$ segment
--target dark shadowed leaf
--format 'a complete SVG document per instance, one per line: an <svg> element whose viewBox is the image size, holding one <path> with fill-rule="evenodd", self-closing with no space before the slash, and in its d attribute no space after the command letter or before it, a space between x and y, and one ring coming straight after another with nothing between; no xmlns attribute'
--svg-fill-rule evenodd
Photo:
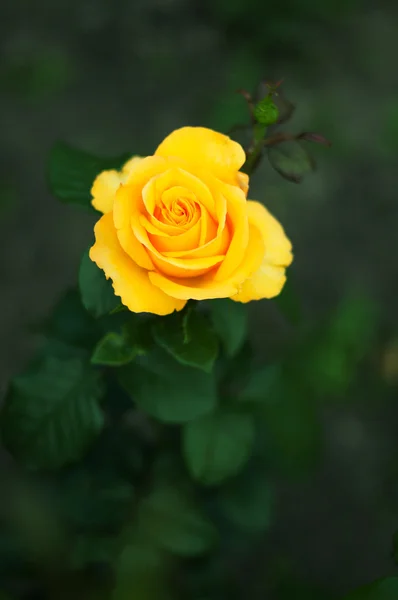
<svg viewBox="0 0 398 600"><path fill-rule="evenodd" d="M213 376L198 369L182 365L162 349L158 348L144 356L138 356L135 362L120 369L118 373L119 382L137 405L150 415L164 422L171 423L183 423L189 421L212 411L216 404L217 398L215 380Z"/></svg>
<svg viewBox="0 0 398 600"><path fill-rule="evenodd" d="M202 483L208 485L218 484L239 472L250 456L254 440L254 422L251 415L219 410L215 413L203 417L186 424L183 431L183 452L187 466L193 478Z"/></svg>
<svg viewBox="0 0 398 600"><path fill-rule="evenodd" d="M210 315L214 329L220 338L224 349L227 355L231 357L235 355L241 348L247 336L248 320L248 313L247 308L244 304L227 299L217 299L209 301Z"/></svg>
<svg viewBox="0 0 398 600"><path fill-rule="evenodd" d="M74 466L65 473L61 473L57 485L55 492L59 514L70 531L80 536L85 536L89 538L110 535L118 531L129 516L134 498L134 488L132 484L118 473L98 462L90 468L87 464Z"/></svg>
<svg viewBox="0 0 398 600"><path fill-rule="evenodd" d="M158 344L168 352L176 359L183 364L201 369L210 373L212 369L218 353L218 340L213 328L206 315L203 314L193 309L189 309L186 314L176 313L169 316L160 318L155 320L153 328L154 337Z"/></svg>
<svg viewBox="0 0 398 600"><path fill-rule="evenodd" d="M99 403L103 395L103 387L99 374L79 359L62 360L52 357L46 357L26 373L14 379L5 406L1 415L1 431L4 443L14 456L31 468L55 469L79 459L102 428L104 419Z"/></svg>
<svg viewBox="0 0 398 600"><path fill-rule="evenodd" d="M159 547L181 556L198 556L210 550L217 539L217 531L211 522L179 487L163 487L154 490L143 500L139 513L139 525L143 533Z"/></svg>
<svg viewBox="0 0 398 600"><path fill-rule="evenodd" d="M97 175L104 170L115 169L120 169L123 165L132 155L125 155L109 158L97 157L78 149L72 147L62 142L57 142L53 147L50 155L49 168L49 182L52 193L63 202L77 205L94 210L91 206L91 189Z"/></svg>
<svg viewBox="0 0 398 600"><path fill-rule="evenodd" d="M125 365L132 361L136 356L145 353L148 349L148 331L147 333L148 326L146 322L138 318L133 313L128 313L128 318L119 331L110 331L99 341L94 350L91 360L91 363L106 366L120 366Z"/></svg>
<svg viewBox="0 0 398 600"><path fill-rule="evenodd" d="M45 332L50 338L54 338L72 346L91 348L93 344L98 339L98 333L96 327L96 320L87 311L83 305L78 288L66 292L56 305L52 314L45 324Z"/></svg>
<svg viewBox="0 0 398 600"><path fill-rule="evenodd" d="M273 168L283 177L288 180L296 183L300 183L305 175L314 170L315 164L312 158L303 146L297 141L284 141L268 148L268 158Z"/></svg>
<svg viewBox="0 0 398 600"><path fill-rule="evenodd" d="M87 250L82 257L79 272L79 285L82 301L84 306L93 316L98 317L108 314L120 306L120 298L115 296L111 281L106 279L104 272L90 259Z"/></svg>
<svg viewBox="0 0 398 600"><path fill-rule="evenodd" d="M91 361L94 364L106 366L121 366L127 364L133 360L139 351L139 349L133 345L128 344L122 334L110 332L99 341L94 350Z"/></svg>
<svg viewBox="0 0 398 600"><path fill-rule="evenodd" d="M236 526L249 533L260 533L266 530L271 524L273 503L273 490L264 468L260 469L254 461L250 461L247 467L235 478L219 489L217 495L217 502L221 509L224 516L232 523Z"/></svg>

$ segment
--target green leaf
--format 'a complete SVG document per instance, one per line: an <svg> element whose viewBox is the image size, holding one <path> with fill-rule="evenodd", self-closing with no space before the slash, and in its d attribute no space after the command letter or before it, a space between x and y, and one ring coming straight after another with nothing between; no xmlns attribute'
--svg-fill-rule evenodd
<svg viewBox="0 0 398 600"><path fill-rule="evenodd" d="M48 337L55 338L73 346L87 348L91 348L98 338L98 334L96 328L96 321L85 309L82 303L81 297L78 288L66 292L55 306L52 314L45 324L45 332Z"/></svg>
<svg viewBox="0 0 398 600"><path fill-rule="evenodd" d="M181 365L163 350L158 348L147 355L137 357L135 362L120 369L118 375L119 382L135 403L148 414L166 423L183 423L189 421L212 411L217 401L215 380L213 376L197 369Z"/></svg>
<svg viewBox="0 0 398 600"><path fill-rule="evenodd" d="M148 349L148 343L145 337L145 327L147 328L146 322L135 318L130 314L130 320L123 325L120 333L112 331L109 332L99 341L94 350L91 360L93 364L108 366L122 366L128 364L138 355L145 353Z"/></svg>
<svg viewBox="0 0 398 600"><path fill-rule="evenodd" d="M277 363L248 371L244 388L240 393L238 399L239 403L246 403L261 404L273 401L273 386L278 385L283 372L282 365Z"/></svg>
<svg viewBox="0 0 398 600"><path fill-rule="evenodd" d="M249 533L260 533L268 529L271 523L273 504L273 490L267 477L260 469L253 468L249 465L241 474L218 491L217 502L220 507L224 516L236 526Z"/></svg>
<svg viewBox="0 0 398 600"><path fill-rule="evenodd" d="M228 356L232 357L238 352L246 339L248 326L248 315L247 308L244 304L227 299L218 299L210 301L209 306L210 310L210 314L214 329L220 338L222 342L224 349Z"/></svg>
<svg viewBox="0 0 398 600"><path fill-rule="evenodd" d="M30 467L48 469L55 469L79 459L102 428L104 419L99 403L104 391L98 373L87 366L83 361L78 359L62 360L52 357L46 357L30 371L18 377L14 380L3 411L0 418L0 425L4 443L12 453Z"/></svg>
<svg viewBox="0 0 398 600"><path fill-rule="evenodd" d="M176 313L169 316L156 319L153 328L153 332L156 342L182 364L198 368L208 372L211 372L218 353L218 339L206 316L196 310L188 310L186 314Z"/></svg>
<svg viewBox="0 0 398 600"><path fill-rule="evenodd" d="M249 458L253 447L255 429L253 419L251 415L234 412L220 411L185 424L183 431L183 452L187 466L193 478L206 485L219 484L225 480L237 474Z"/></svg>
<svg viewBox="0 0 398 600"><path fill-rule="evenodd" d="M125 155L111 158L97 157L81 150L76 149L62 142L58 142L53 147L50 155L49 166L49 182L52 193L63 202L70 204L75 204L87 208L91 208L91 189L95 179L99 173L105 170L115 169L119 170L123 165L132 155Z"/></svg>
<svg viewBox="0 0 398 600"><path fill-rule="evenodd" d="M273 168L283 177L288 180L296 183L300 183L305 175L314 170L315 166L314 162L309 154L298 141L284 141L268 148L268 159Z"/></svg>
<svg viewBox="0 0 398 600"><path fill-rule="evenodd" d="M143 500L138 517L140 528L143 534L160 547L180 556L197 556L208 552L213 546L218 537L215 527L182 490L175 487L161 487L152 491L148 497Z"/></svg>
<svg viewBox="0 0 398 600"><path fill-rule="evenodd" d="M344 600L396 600L398 597L398 577L387 577L389 578L382 579L354 590L344 597Z"/></svg>
<svg viewBox="0 0 398 600"><path fill-rule="evenodd" d="M97 318L107 314L119 307L120 303L120 299L115 294L110 280L107 280L103 271L90 259L87 250L82 257L79 272L79 285L82 301L84 306L93 316Z"/></svg>
<svg viewBox="0 0 398 600"><path fill-rule="evenodd" d="M125 521L129 517L134 499L134 486L115 471L117 466L111 464L107 469L98 461L89 468L87 464L75 466L66 473L62 473L57 482L56 493L58 510L69 531L83 535L89 538L109 535L120 530Z"/></svg>

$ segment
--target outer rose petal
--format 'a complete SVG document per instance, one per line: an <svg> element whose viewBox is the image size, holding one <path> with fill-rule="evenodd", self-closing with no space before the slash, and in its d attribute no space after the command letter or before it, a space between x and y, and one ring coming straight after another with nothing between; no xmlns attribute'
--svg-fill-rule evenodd
<svg viewBox="0 0 398 600"><path fill-rule="evenodd" d="M260 268L247 280L241 285L238 294L231 297L233 300L245 303L249 301L275 297L280 293L286 280L285 272L285 268L291 264L293 257L291 250L292 246L279 222L268 212L262 204L252 201L248 201L247 204L249 223L259 229L263 238L265 246L265 254Z"/></svg>
<svg viewBox="0 0 398 600"><path fill-rule="evenodd" d="M180 279L168 277L153 271L149 272L149 277L152 282L166 293L178 298L186 300L191 299L202 300L216 298L224 298L234 296L239 289L242 282L251 277L253 273L259 269L264 253L264 243L260 232L255 226L250 226L249 237L249 242L246 251L238 268L226 279L222 281L215 281L213 273L194 279Z"/></svg>
<svg viewBox="0 0 398 600"><path fill-rule="evenodd" d="M145 269L153 269L154 265L149 257L147 252L140 242L136 238L133 233L130 226L130 220L131 204L134 200L133 196L129 187L125 185L120 185L115 195L113 215L113 220L119 242L122 248L130 257L135 262L141 267Z"/></svg>
<svg viewBox="0 0 398 600"><path fill-rule="evenodd" d="M166 137L156 150L155 155L166 157L178 157L191 164L198 166L204 170L209 170L215 175L221 179L230 180L232 172L238 171L245 161L245 153L241 145L222 134L206 128L198 127L185 127L176 130Z"/></svg>
<svg viewBox="0 0 398 600"><path fill-rule="evenodd" d="M92 203L95 209L105 214L112 211L115 194L117 190L122 182L122 174L115 170L111 170L109 171L104 171L97 176L91 189Z"/></svg>
<svg viewBox="0 0 398 600"><path fill-rule="evenodd" d="M104 171L97 176L91 189L92 203L95 209L105 214L111 211L113 207L114 199L115 194L121 183L123 183L131 170L136 165L143 159L137 156L134 156L126 162L121 171L112 170Z"/></svg>
<svg viewBox="0 0 398 600"><path fill-rule="evenodd" d="M107 278L111 277L116 295L121 297L122 302L131 312L148 312L160 315L166 315L171 313L175 310L180 311L185 306L186 302L169 296L152 284L148 277L148 272L137 265L122 249L117 238L111 214L105 214L96 224L94 229L96 241L90 250L90 258L104 271Z"/></svg>

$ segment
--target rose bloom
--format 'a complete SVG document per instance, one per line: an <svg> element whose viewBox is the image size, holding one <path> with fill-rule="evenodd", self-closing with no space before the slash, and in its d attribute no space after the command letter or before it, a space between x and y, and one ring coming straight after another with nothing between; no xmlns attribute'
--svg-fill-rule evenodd
<svg viewBox="0 0 398 600"><path fill-rule="evenodd" d="M130 311L164 315L181 310L189 299L230 298L241 303L279 295L286 280L285 269L292 261L291 244L278 221L258 202L247 200L249 176L239 171L245 161L245 152L239 144L222 134L201 127L184 127L173 132L162 142L153 155L145 158L134 157L125 164L121 171L105 171L98 175L92 188L92 205L103 214L95 226L95 243L90 250L90 257L112 282L115 293Z"/></svg>

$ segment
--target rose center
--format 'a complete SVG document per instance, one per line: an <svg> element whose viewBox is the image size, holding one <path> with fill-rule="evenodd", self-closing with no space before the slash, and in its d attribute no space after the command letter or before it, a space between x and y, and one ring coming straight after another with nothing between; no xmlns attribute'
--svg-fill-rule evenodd
<svg viewBox="0 0 398 600"><path fill-rule="evenodd" d="M196 196L188 190L176 186L163 192L156 206L154 216L162 222L176 226L188 226L194 218L197 211L200 210L196 200Z"/></svg>

